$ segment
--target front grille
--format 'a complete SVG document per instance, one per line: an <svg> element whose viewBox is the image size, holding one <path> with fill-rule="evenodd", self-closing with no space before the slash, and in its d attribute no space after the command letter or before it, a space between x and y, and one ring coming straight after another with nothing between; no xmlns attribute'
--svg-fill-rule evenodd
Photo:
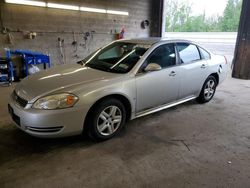
<svg viewBox="0 0 250 188"><path fill-rule="evenodd" d="M22 108L23 106L23 108L27 105L28 101L18 96L16 92L14 90L13 94L13 98Z"/></svg>
<svg viewBox="0 0 250 188"><path fill-rule="evenodd" d="M33 132L44 133L53 133L58 132L63 128L62 126L54 127L33 127L27 126L26 128L31 131Z"/></svg>

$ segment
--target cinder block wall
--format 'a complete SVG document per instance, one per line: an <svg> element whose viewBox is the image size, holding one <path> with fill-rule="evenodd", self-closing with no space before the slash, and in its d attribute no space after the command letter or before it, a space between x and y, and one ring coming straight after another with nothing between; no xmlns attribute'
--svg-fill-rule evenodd
<svg viewBox="0 0 250 188"><path fill-rule="evenodd" d="M115 40L115 32L119 32L124 25L125 29L125 38L157 36L159 25L157 9L159 1L149 0L81 0L83 1L56 0L52 1L56 3L68 4L91 7L125 11L129 11L129 16L124 16L96 13L92 13L76 11L37 7L18 5L7 4L0 0L1 23L0 27L4 27L7 28L7 33L0 32L0 56L5 56L4 48L32 50L50 54L53 66L65 63L73 63L85 57L96 49L114 40ZM141 27L141 20L150 20L150 27L143 29ZM35 39L27 39L27 33L36 31L37 35ZM84 37L86 32L92 33L87 39L85 42ZM65 41L61 45L61 49L58 39ZM73 41L77 41L74 45Z"/></svg>

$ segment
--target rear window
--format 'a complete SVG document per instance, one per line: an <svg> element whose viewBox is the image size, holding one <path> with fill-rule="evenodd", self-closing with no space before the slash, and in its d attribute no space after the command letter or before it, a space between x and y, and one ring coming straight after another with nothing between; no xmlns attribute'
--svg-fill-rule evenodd
<svg viewBox="0 0 250 188"><path fill-rule="evenodd" d="M196 61L201 59L200 56L200 54L196 46L196 45L191 44L187 43L177 43L177 49L179 53L181 61L181 63L188 63Z"/></svg>
<svg viewBox="0 0 250 188"><path fill-rule="evenodd" d="M205 50L203 48L199 47L199 48L201 55L202 59L207 59L205 60L210 59L211 59L211 55Z"/></svg>

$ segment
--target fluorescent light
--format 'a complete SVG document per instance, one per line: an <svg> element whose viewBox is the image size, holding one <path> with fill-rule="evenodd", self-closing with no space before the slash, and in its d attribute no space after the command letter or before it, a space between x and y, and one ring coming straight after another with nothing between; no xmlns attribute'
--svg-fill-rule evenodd
<svg viewBox="0 0 250 188"><path fill-rule="evenodd" d="M52 3L48 3L40 1L26 0L5 0L6 3L16 4L25 5L37 6L44 7L55 8L59 9L74 10L79 11L77 10L89 12L102 13L106 13L110 14L121 15L128 16L129 14L129 12L123 11L110 10L94 8L86 7L82 7L71 5L62 4Z"/></svg>
<svg viewBox="0 0 250 188"><path fill-rule="evenodd" d="M108 10L107 9L107 13L110 14L123 15L128 16L129 14L129 12L122 11Z"/></svg>
<svg viewBox="0 0 250 188"><path fill-rule="evenodd" d="M108 12L104 9L91 8L87 7L80 7L80 11L92 12L101 13L106 13Z"/></svg>
<svg viewBox="0 0 250 188"><path fill-rule="evenodd" d="M16 4L27 5L35 6L46 7L46 3L44 2L39 1L25 0L5 0L6 3Z"/></svg>
<svg viewBox="0 0 250 188"><path fill-rule="evenodd" d="M62 9L73 10L79 10L79 6L68 5L62 4L48 3L47 2L47 7L52 8Z"/></svg>

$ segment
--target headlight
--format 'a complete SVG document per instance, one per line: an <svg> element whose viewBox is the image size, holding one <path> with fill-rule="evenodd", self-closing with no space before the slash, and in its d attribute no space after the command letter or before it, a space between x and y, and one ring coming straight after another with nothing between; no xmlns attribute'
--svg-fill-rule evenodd
<svg viewBox="0 0 250 188"><path fill-rule="evenodd" d="M43 97L39 99L34 103L32 107L36 109L46 109L50 110L53 109L59 109L71 107L78 101L78 97L72 94L67 93L63 93L61 94L56 94L44 97Z"/></svg>

